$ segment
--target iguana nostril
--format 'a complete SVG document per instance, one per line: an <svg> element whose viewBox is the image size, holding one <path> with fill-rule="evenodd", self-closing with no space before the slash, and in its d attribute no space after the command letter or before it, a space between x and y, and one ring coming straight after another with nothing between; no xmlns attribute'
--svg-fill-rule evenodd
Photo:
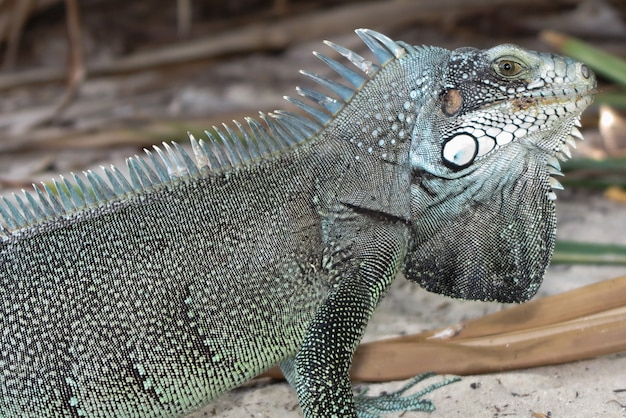
<svg viewBox="0 0 626 418"><path fill-rule="evenodd" d="M581 64L580 67L580 71L582 76L586 79L588 79L590 76L590 71L588 67L584 64Z"/></svg>

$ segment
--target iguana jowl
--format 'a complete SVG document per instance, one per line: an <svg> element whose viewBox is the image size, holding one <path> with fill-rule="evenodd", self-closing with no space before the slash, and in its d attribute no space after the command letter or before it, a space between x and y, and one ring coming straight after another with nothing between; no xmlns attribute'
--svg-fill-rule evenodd
<svg viewBox="0 0 626 418"><path fill-rule="evenodd" d="M305 417L356 416L348 375L352 354L372 313L399 270L428 289L457 297L511 302L528 300L537 290L553 250L555 230L553 180L577 130L579 114L590 104L596 78L585 66L569 59L504 44L488 50L415 47L367 29L356 31L378 60L375 64L336 44L326 43L355 66L356 70L325 56L317 55L343 78L341 83L314 74L304 73L330 91L330 95L303 88L297 91L313 104L289 98L306 112L307 117L279 111L209 132L209 142L191 140L193 157L176 144L128 160L128 177L113 167L38 187L34 191L0 202L0 416L178 416L192 411L278 362L296 389ZM412 407L429 409L428 402L417 399Z"/></svg>

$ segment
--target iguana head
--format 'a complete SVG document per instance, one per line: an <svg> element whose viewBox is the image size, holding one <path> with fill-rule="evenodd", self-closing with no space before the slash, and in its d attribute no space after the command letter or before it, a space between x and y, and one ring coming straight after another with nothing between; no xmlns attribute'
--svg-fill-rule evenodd
<svg viewBox="0 0 626 418"><path fill-rule="evenodd" d="M323 124L320 135L343 144L345 157L349 160L342 180L340 201L350 207L410 221L412 239L403 270L406 276L429 290L460 298L513 302L527 300L536 293L553 252L556 226L553 189L561 186L552 176L561 174L558 160L569 157L569 146L582 136L578 130L580 113L591 103L596 78L585 65L563 57L529 51L514 45L501 45L488 50L465 48L449 51L440 48L412 46L367 29L356 31L376 57L377 64L333 43L327 43L359 69L358 74L324 56L319 56L346 81L350 88L332 83L318 75L307 75L339 96L340 100L308 90L299 92L325 110L323 115L304 106L304 110Z"/></svg>
<svg viewBox="0 0 626 418"><path fill-rule="evenodd" d="M460 298L517 302L527 300L536 293L552 254L555 238L555 214L553 189L561 185L550 176L560 174L558 161L570 156L568 145L581 136L577 128L581 112L591 103L596 78L585 65L563 57L529 51L513 45L501 45L488 50L465 48L454 50L440 68L440 82L428 106L423 107L412 134L410 156L412 174L411 193L412 244L404 271L407 277L432 291Z"/></svg>

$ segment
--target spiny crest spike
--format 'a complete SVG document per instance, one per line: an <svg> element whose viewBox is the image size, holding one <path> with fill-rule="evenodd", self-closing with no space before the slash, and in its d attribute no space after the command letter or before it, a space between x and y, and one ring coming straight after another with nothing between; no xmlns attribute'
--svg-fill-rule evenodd
<svg viewBox="0 0 626 418"><path fill-rule="evenodd" d="M260 116L265 122L268 126L273 136L276 138L280 145L286 148L290 147L294 145L293 138L293 133L282 123L280 119L275 117L272 113L269 114L261 113Z"/></svg>
<svg viewBox="0 0 626 418"><path fill-rule="evenodd" d="M93 170L88 170L86 174L87 178L95 193L100 203L101 202L105 202L116 198L116 193L111 188L109 184L98 174L92 171Z"/></svg>
<svg viewBox="0 0 626 418"><path fill-rule="evenodd" d="M196 163L188 154L176 141L172 143L177 155L180 157L181 164L189 175L194 176L199 173Z"/></svg>
<svg viewBox="0 0 626 418"><path fill-rule="evenodd" d="M18 205L22 215L20 218L24 226L29 225L35 217L31 212L28 207L22 199L19 194L14 194L14 197ZM21 189L22 193L26 195L25 189Z"/></svg>
<svg viewBox="0 0 626 418"><path fill-rule="evenodd" d="M198 140L194 136L194 135L189 132L187 132L190 142L192 150L198 166L201 168L209 166L209 161L205 151L203 149L199 144Z"/></svg>
<svg viewBox="0 0 626 418"><path fill-rule="evenodd" d="M208 152L211 157L212 155L214 159L212 167L217 168L229 165L231 160L229 155L230 153L227 147L214 126L212 132L205 130L205 134L210 141L209 148Z"/></svg>
<svg viewBox="0 0 626 418"><path fill-rule="evenodd" d="M0 205L0 214L4 220L7 228L10 229L18 229L18 223L14 217L14 213L16 209L13 205L7 198L3 196L2 198L3 202Z"/></svg>
<svg viewBox="0 0 626 418"><path fill-rule="evenodd" d="M571 131L570 134L574 139L583 140L584 140L584 138L577 126L574 126Z"/></svg>
<svg viewBox="0 0 626 418"><path fill-rule="evenodd" d="M275 110L273 113L279 116L284 121L289 123L291 127L295 130L300 131L303 137L308 137L315 134L322 126L318 124L313 120L302 116L292 112L280 110Z"/></svg>
<svg viewBox="0 0 626 418"><path fill-rule="evenodd" d="M317 74L302 70L301 69L300 73L308 77L314 81L327 89L332 92L338 95L344 102L348 102L356 92L352 89L347 87L339 83Z"/></svg>
<svg viewBox="0 0 626 418"><path fill-rule="evenodd" d="M176 171L174 165L170 160L169 158L169 154L166 153L161 150L161 148L154 144L153 148L157 153L164 165L167 172L168 178L172 178L176 177ZM167 144L163 143L164 147Z"/></svg>
<svg viewBox="0 0 626 418"><path fill-rule="evenodd" d="M252 161L259 159L263 155L259 150L257 141L251 140L247 132L243 128L243 127L238 121L234 120L233 124L238 128L235 130L229 125L225 123L222 124L222 128L231 141L237 144L238 154L241 162Z"/></svg>
<svg viewBox="0 0 626 418"><path fill-rule="evenodd" d="M547 165L552 167L560 172L561 170L561 166L558 158L554 156L548 156L547 162Z"/></svg>
<svg viewBox="0 0 626 418"><path fill-rule="evenodd" d="M298 94L310 100L326 110L332 115L337 114L342 107L343 109L344 103L340 102L336 99L323 94L315 90L310 89L301 87L295 89L298 93Z"/></svg>
<svg viewBox="0 0 626 418"><path fill-rule="evenodd" d="M231 165L236 165L245 160L246 158L241 155L241 147L237 145L238 138L232 136L225 132L217 126L213 126L212 128L215 133L219 136L223 148L226 153L227 157L227 163Z"/></svg>
<svg viewBox="0 0 626 418"><path fill-rule="evenodd" d="M315 52L313 54L322 61L333 70L340 76L351 84L355 88L359 88L364 85L368 78L350 69L343 64L322 54ZM330 42L326 41L329 46L334 45Z"/></svg>
<svg viewBox="0 0 626 418"><path fill-rule="evenodd" d="M375 55L382 66L394 59L400 58L407 54L405 48L381 33L367 29L357 29L355 32Z"/></svg>
<svg viewBox="0 0 626 418"><path fill-rule="evenodd" d="M175 177L181 177L187 174L187 170L181 158L172 148L168 143L164 142L162 144L170 160L173 164L173 169L175 173Z"/></svg>
<svg viewBox="0 0 626 418"><path fill-rule="evenodd" d="M81 195L78 193L76 183L73 183L66 178L62 178L62 179L67 190L68 194L71 199L72 203L75 208L80 208L84 206L84 201ZM73 176L74 180L76 177L75 173L69 173Z"/></svg>
<svg viewBox="0 0 626 418"><path fill-rule="evenodd" d="M559 181L552 177L548 177L549 183L552 189L563 190L564 188L562 184Z"/></svg>
<svg viewBox="0 0 626 418"><path fill-rule="evenodd" d="M25 190L22 191L27 201L29 206L32 210L35 216L34 220L35 219L47 219L46 213L44 213L44 208L38 204L33 195ZM37 189L35 185L33 183L33 188Z"/></svg>
<svg viewBox="0 0 626 418"><path fill-rule="evenodd" d="M145 159L138 156L135 157L142 171L145 175L147 178L150 185L154 185L159 183L159 179L157 175L154 170L150 167L146 160L146 159Z"/></svg>
<svg viewBox="0 0 626 418"><path fill-rule="evenodd" d="M33 183L33 187L37 195L39 200L39 204L45 213L46 219L50 219L55 215L56 211L55 205L54 201L48 198L49 196L45 183L42 182L40 187L34 184Z"/></svg>
<svg viewBox="0 0 626 418"><path fill-rule="evenodd" d="M325 41L326 45L327 45L336 51L347 59L361 71L369 77L373 76L381 67L364 58L355 52L336 44L329 41Z"/></svg>
<svg viewBox="0 0 626 418"><path fill-rule="evenodd" d="M140 171L134 158L128 158L127 161L127 167L129 171L129 179L134 191L138 193L142 190L143 186L141 177L143 176Z"/></svg>
<svg viewBox="0 0 626 418"><path fill-rule="evenodd" d="M567 136L565 139L565 143L570 147L574 148L575 150L577 147L577 145L574 137L572 136Z"/></svg>
<svg viewBox="0 0 626 418"><path fill-rule="evenodd" d="M309 125L303 122L311 120L289 113L278 110L269 114L273 119L281 124L281 126L287 133L289 139L293 144L294 138L307 137L315 133L315 132L319 127L315 124L315 129L309 130Z"/></svg>
<svg viewBox="0 0 626 418"><path fill-rule="evenodd" d="M4 203L10 214L9 218L13 221L14 224L21 225L25 225L26 221L21 213L14 204L4 197L3 196ZM16 202L18 197L14 192L12 195Z"/></svg>
<svg viewBox="0 0 626 418"><path fill-rule="evenodd" d="M211 140L211 144L208 143L204 140L200 140L198 143L204 154L207 158L208 164L207 168L214 168L222 166L221 160L217 155L222 155L214 151L222 149L217 146L212 150L210 145L216 143L213 135L206 131L205 132L207 139Z"/></svg>
<svg viewBox="0 0 626 418"><path fill-rule="evenodd" d="M131 179L135 188L135 192L141 192L141 190L146 189L152 186L152 182L149 176L141 166L141 158L136 155L132 158L128 158L128 167L130 171Z"/></svg>
<svg viewBox="0 0 626 418"><path fill-rule="evenodd" d="M110 169L106 171L107 177L112 185L118 196L125 196L131 193L133 189L128 181L124 175L113 165L111 165Z"/></svg>
<svg viewBox="0 0 626 418"><path fill-rule="evenodd" d="M46 183L42 182L41 184L46 193L45 197L52 205L55 213L62 213L66 211L62 203L59 199L57 193L54 193L50 187ZM56 191L58 190L56 181L53 183Z"/></svg>
<svg viewBox="0 0 626 418"><path fill-rule="evenodd" d="M97 202L102 202L107 200L109 196L103 185L102 186L96 177L98 176L91 170L87 170L87 171L83 173L86 177L93 192L95 198Z"/></svg>
<svg viewBox="0 0 626 418"><path fill-rule="evenodd" d="M162 162L159 158L155 157L154 153L147 149L144 149L145 154L150 161L155 172L158 177L158 182L164 183L168 181L169 179L166 168L163 166Z"/></svg>
<svg viewBox="0 0 626 418"><path fill-rule="evenodd" d="M88 187L82 178L76 174L72 173L74 184L78 187L80 194L81 194L86 206L92 207L97 205L97 201L94 194L92 189ZM83 172L83 176L87 173Z"/></svg>
<svg viewBox="0 0 626 418"><path fill-rule="evenodd" d="M66 211L70 211L76 208L75 207L73 202L69 191L67 188L67 183L62 175L60 175L58 183L56 179L53 182L54 186L60 197L63 205Z"/></svg>
<svg viewBox="0 0 626 418"><path fill-rule="evenodd" d="M264 154L271 154L280 150L281 149L278 145L276 141L267 131L264 126L255 119L250 117L246 117L245 120L253 136L259 145L263 146L265 150Z"/></svg>
<svg viewBox="0 0 626 418"><path fill-rule="evenodd" d="M304 111L310 116L314 118L320 125L324 126L332 120L332 116L302 101L292 97L288 96L284 96L285 99L299 107Z"/></svg>
<svg viewBox="0 0 626 418"><path fill-rule="evenodd" d="M550 165L548 165L547 168L547 170L550 175L557 176L563 176L564 174L558 169Z"/></svg>

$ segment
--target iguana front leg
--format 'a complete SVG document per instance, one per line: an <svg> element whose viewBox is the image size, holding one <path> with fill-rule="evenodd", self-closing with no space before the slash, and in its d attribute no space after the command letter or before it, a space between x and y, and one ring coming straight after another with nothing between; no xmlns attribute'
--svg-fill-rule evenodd
<svg viewBox="0 0 626 418"><path fill-rule="evenodd" d="M331 273L337 275L336 283L331 287L328 297L318 310L308 329L300 349L294 357L282 363L281 367L290 382L295 386L305 417L357 417L349 376L349 371L354 351L360 340L369 319L397 272L405 254L408 237L408 229L403 221L374 222L368 217L370 226L357 228L349 233L338 234L349 236L340 246L343 251L358 252L353 257L336 256L338 263L329 266Z"/></svg>

